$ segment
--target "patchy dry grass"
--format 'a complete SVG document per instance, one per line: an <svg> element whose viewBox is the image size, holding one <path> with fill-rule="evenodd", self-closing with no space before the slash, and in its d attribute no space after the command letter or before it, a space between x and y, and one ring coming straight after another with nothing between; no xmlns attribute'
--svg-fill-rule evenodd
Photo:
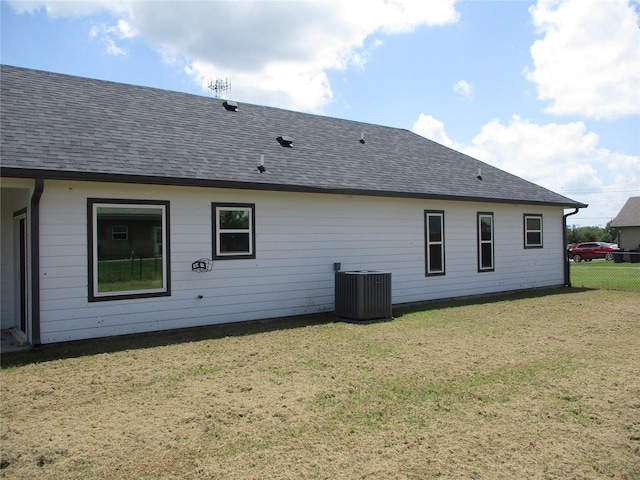
<svg viewBox="0 0 640 480"><path fill-rule="evenodd" d="M2 380L0 476L15 479L424 479L437 478L640 479L640 298L637 293L564 289L524 296L511 296L480 302L443 303L412 310L396 310L394 321L364 324L341 322L327 316L296 318L249 325L233 325L60 345L25 354L4 355Z"/></svg>

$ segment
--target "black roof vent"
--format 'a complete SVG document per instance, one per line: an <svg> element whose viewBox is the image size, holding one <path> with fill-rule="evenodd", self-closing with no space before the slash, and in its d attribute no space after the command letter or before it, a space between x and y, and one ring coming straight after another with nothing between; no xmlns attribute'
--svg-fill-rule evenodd
<svg viewBox="0 0 640 480"><path fill-rule="evenodd" d="M236 102L230 101L224 101L223 104L224 108L228 111L237 111L238 107L238 105Z"/></svg>
<svg viewBox="0 0 640 480"><path fill-rule="evenodd" d="M293 140L291 137L287 136L281 136L277 137L277 139L278 143L279 142L281 146L286 147L292 147Z"/></svg>

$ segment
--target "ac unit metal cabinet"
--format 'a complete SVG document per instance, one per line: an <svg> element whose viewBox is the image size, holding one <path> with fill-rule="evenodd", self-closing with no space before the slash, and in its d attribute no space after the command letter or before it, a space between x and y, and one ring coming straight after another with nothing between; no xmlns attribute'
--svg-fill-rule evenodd
<svg viewBox="0 0 640 480"><path fill-rule="evenodd" d="M335 273L335 312L337 316L351 319L364 320L387 318L392 317L392 304L391 273L374 271L347 271Z"/></svg>

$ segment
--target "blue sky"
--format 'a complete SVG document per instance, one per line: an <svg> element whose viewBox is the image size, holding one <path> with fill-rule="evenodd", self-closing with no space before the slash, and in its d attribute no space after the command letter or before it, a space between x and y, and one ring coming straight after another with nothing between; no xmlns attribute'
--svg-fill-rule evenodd
<svg viewBox="0 0 640 480"><path fill-rule="evenodd" d="M640 196L640 4L638 0L455 1L451 0L281 1L154 2L148 1L1 1L1 62L7 64L204 95L209 81L228 77L232 89L223 96L237 101L261 104L408 129L591 206L570 218L570 224L603 226L615 216L629 196Z"/></svg>

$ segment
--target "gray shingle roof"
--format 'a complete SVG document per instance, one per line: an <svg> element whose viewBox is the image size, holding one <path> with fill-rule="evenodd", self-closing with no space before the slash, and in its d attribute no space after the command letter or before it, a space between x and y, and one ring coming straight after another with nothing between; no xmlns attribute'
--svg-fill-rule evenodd
<svg viewBox="0 0 640 480"><path fill-rule="evenodd" d="M220 99L14 67L0 66L1 76L1 172L3 176L41 176L45 178L90 179L167 184L194 185L428 198L441 198L543 204L573 207L584 205L417 135L407 130L290 111L276 108L240 103L237 112L226 111ZM293 138L292 148L282 147L275 139L283 135ZM256 168L263 154L267 172L261 174ZM480 167L483 180L476 178ZM365 143L360 142L363 132Z"/></svg>
<svg viewBox="0 0 640 480"><path fill-rule="evenodd" d="M609 226L618 228L623 227L640 227L640 197L630 197L615 218L614 218Z"/></svg>

